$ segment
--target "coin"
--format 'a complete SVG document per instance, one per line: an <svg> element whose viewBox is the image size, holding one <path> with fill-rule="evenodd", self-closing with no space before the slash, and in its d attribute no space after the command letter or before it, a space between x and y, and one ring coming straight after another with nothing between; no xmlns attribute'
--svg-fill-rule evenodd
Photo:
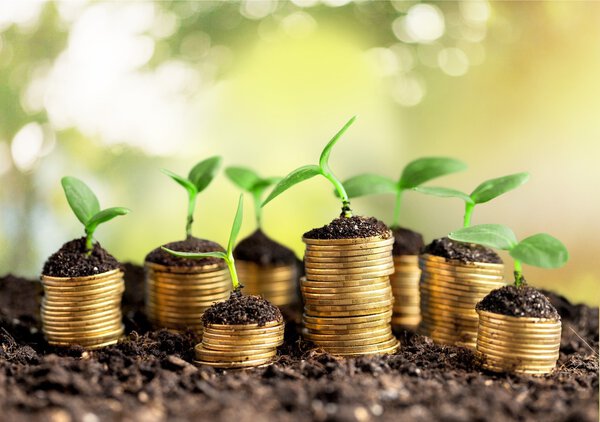
<svg viewBox="0 0 600 422"><path fill-rule="evenodd" d="M319 330L315 331L306 329L302 330L302 336L310 340L317 341L322 340L327 341L353 339L354 340L376 337L391 333L391 329L389 323L378 328L349 331L337 331L333 333L324 333Z"/></svg>
<svg viewBox="0 0 600 422"><path fill-rule="evenodd" d="M348 246L355 245L375 243L381 242L385 242L390 244L394 244L394 239L390 231L384 235L379 236L363 237L351 238L329 239L317 239L302 237L302 241L308 245L326 245L324 246L335 245Z"/></svg>
<svg viewBox="0 0 600 422"><path fill-rule="evenodd" d="M380 343L368 345L357 346L337 347L333 347L329 346L323 348L328 352L332 354L337 354L344 355L348 354L367 353L367 352L374 353L379 352L384 353L384 352L398 347L398 340L393 337L387 341Z"/></svg>
<svg viewBox="0 0 600 422"><path fill-rule="evenodd" d="M391 331L383 335L364 338L358 339L349 339L347 340L342 337L330 341L306 337L306 339L326 349L330 347L340 348L351 347L361 347L370 346L376 344L380 344L383 342L389 341L391 339L395 339L391 332Z"/></svg>
<svg viewBox="0 0 600 422"><path fill-rule="evenodd" d="M325 269L340 269L349 270L357 268L368 268L380 266L392 266L393 262L391 256L388 256L377 260L359 261L348 261L345 259L339 259L334 262L315 262L309 259L304 261L306 267L314 270Z"/></svg>
<svg viewBox="0 0 600 422"><path fill-rule="evenodd" d="M306 249L304 258L310 257L319 258L326 258L349 257L371 256L377 254L388 254L392 252L392 245L387 245L389 246L375 247L368 249L346 250L347 249L331 250L316 250Z"/></svg>
<svg viewBox="0 0 600 422"><path fill-rule="evenodd" d="M116 269L99 274L89 276L77 277L57 277L42 275L41 278L42 284L53 286L67 286L71 287L91 285L111 279L119 279L123 277L123 271Z"/></svg>
<svg viewBox="0 0 600 422"><path fill-rule="evenodd" d="M390 252L392 252L388 250L383 251L385 252L373 253L367 255L349 256L337 256L333 257L325 256L314 256L308 255L304 257L304 263L337 263L341 262L350 263L370 263L374 261L379 261L383 259L390 259Z"/></svg>
<svg viewBox="0 0 600 422"><path fill-rule="evenodd" d="M383 269L378 271L374 271L370 273L360 274L340 274L320 275L309 273L307 271L307 280L316 282L320 281L324 282L331 281L336 282L359 281L363 281L363 283L371 282L373 279L382 277L390 275L393 271L389 269Z"/></svg>
<svg viewBox="0 0 600 422"><path fill-rule="evenodd" d="M322 324L329 325L365 323L384 320L391 318L392 312L387 306L386 308L379 312L374 312L368 315L354 316L349 316L342 318L322 316L314 316L303 314L303 321L306 323L318 325Z"/></svg>
<svg viewBox="0 0 600 422"><path fill-rule="evenodd" d="M202 366L208 366L225 369L232 368L236 368L257 367L271 362L273 358L267 358L263 359L249 360L237 362L212 362L196 360L193 361L194 364Z"/></svg>

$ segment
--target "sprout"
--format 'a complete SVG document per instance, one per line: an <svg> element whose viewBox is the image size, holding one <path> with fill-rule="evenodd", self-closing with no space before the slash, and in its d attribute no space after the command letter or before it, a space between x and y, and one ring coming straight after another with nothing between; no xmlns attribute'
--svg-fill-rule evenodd
<svg viewBox="0 0 600 422"><path fill-rule="evenodd" d="M465 212L463 222L463 227L469 227L471 222L471 216L474 209L475 205L487 202L505 193L518 187L526 182L529 178L529 173L524 172L487 180L482 183L469 195L460 191L452 189L440 187L417 187L413 190L431 195L441 197L454 197L462 199L465 203Z"/></svg>
<svg viewBox="0 0 600 422"><path fill-rule="evenodd" d="M270 186L280 181L280 177L261 178L257 173L250 169L241 167L229 167L224 171L228 177L233 183L246 192L250 193L252 195L254 202L256 224L259 229L262 227L262 215L261 198L266 189Z"/></svg>
<svg viewBox="0 0 600 422"><path fill-rule="evenodd" d="M200 259L210 257L223 259L226 263L229 269L234 290L239 289L239 283L234 261L233 252L234 246L241 227L243 214L243 194L240 194L236 213L231 230L226 252L217 251L207 252L179 252L163 247L161 248L169 253L178 257L192 259Z"/></svg>
<svg viewBox="0 0 600 422"><path fill-rule="evenodd" d="M320 157L319 165L306 165L295 170L290 173L278 183L262 205L263 208L269 202L294 185L318 175L322 175L333 184L338 196L342 201L342 213L344 217L352 217L349 198L343 185L335 176L332 172L328 163L330 154L333 147L339 139L355 120L357 116L354 116L346 123L338 133L336 133L323 150Z"/></svg>
<svg viewBox="0 0 600 422"><path fill-rule="evenodd" d="M190 237L192 233L192 225L194 220L193 216L195 208L197 195L205 189L211 182L214 178L222 160L220 156L214 156L198 163L191 169L187 178L178 175L166 169L161 169L162 172L170 177L180 185L185 188L188 193L188 207L186 229L186 237Z"/></svg>
<svg viewBox="0 0 600 422"><path fill-rule="evenodd" d="M112 219L117 216L128 214L131 210L121 207L114 207L101 210L98 199L89 187L82 181L74 177L67 177L61 178L61 183L67 200L75 215L84 226L86 235L86 251L91 254L93 247L93 236L95 231L99 225Z"/></svg>
<svg viewBox="0 0 600 422"><path fill-rule="evenodd" d="M399 227L402 195L405 190L416 188L426 182L438 177L467 169L467 165L456 159L441 157L427 157L415 160L411 162L404 168L398 181L392 180L386 177L373 174L362 174L351 178L344 182L343 185L350 198L374 194L394 193L396 197L392 227L393 228Z"/></svg>
<svg viewBox="0 0 600 422"><path fill-rule="evenodd" d="M476 243L489 247L508 251L514 260L514 266L515 286L520 286L526 283L522 273L521 263L544 268L558 268L564 265L569 257L567 249L561 241L547 234L541 233L526 238L519 243L511 229L503 225L493 224L484 224L463 228L449 234L449 238L461 242Z"/></svg>

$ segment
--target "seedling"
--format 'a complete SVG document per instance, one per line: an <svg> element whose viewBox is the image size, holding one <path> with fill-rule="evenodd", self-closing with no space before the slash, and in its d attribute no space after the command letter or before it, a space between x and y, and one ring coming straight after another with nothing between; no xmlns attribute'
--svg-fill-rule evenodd
<svg viewBox="0 0 600 422"><path fill-rule="evenodd" d="M254 202L256 224L259 229L262 227L262 211L261 202L263 194L267 188L279 182L282 179L278 177L265 178L261 178L257 173L250 169L242 167L228 167L225 171L228 178L236 185L244 191L249 193L252 195Z"/></svg>
<svg viewBox="0 0 600 422"><path fill-rule="evenodd" d="M186 228L186 237L192 236L192 225L194 221L194 212L196 204L196 199L199 193L203 191L211 182L214 178L223 158L219 156L214 156L198 163L191 169L187 178L178 175L166 169L161 169L162 172L170 177L181 186L185 188L188 194L188 206Z"/></svg>
<svg viewBox="0 0 600 422"><path fill-rule="evenodd" d="M118 216L128 214L131 210L121 207L114 207L101 210L98 199L89 187L82 181L74 177L67 176L61 179L61 183L67 200L75 215L84 226L86 235L86 250L88 254L91 254L93 247L94 234L98 226Z"/></svg>
<svg viewBox="0 0 600 422"><path fill-rule="evenodd" d="M462 242L474 243L493 248L508 251L514 260L514 283L517 288L526 283L522 271L522 263L543 268L558 268L564 265L569 257L567 249L561 241L545 233L536 234L526 238L519 242L511 229L503 225L495 224L485 224L462 228L449 234L450 239Z"/></svg>
<svg viewBox="0 0 600 422"><path fill-rule="evenodd" d="M392 228L399 227L402 196L404 191L415 188L435 178L467 169L466 164L456 159L441 157L427 157L415 160L406 165L401 174L399 180L395 181L389 178L375 174L362 174L351 178L344 182L343 185L350 198L358 197L375 194L385 194L392 193L396 195Z"/></svg>
<svg viewBox="0 0 600 422"><path fill-rule="evenodd" d="M205 252L179 252L163 247L161 248L171 254L182 258L195 259L200 259L210 257L223 259L229 268L234 292L239 288L239 283L233 255L234 246L241 227L243 214L243 194L240 194L236 214L233 223L226 252L217 251Z"/></svg>
<svg viewBox="0 0 600 422"><path fill-rule="evenodd" d="M463 222L463 227L469 227L471 223L471 216L476 205L485 203L505 193L518 187L526 182L529 178L529 173L523 172L492 179L485 181L475 188L470 195L454 189L439 187L417 187L413 190L427 194L440 197L453 197L462 199L465 203L465 212Z"/></svg>
<svg viewBox="0 0 600 422"><path fill-rule="evenodd" d="M319 165L309 165L303 166L291 172L278 183L264 202L263 201L262 207L291 187L301 182L318 175L322 175L333 184L338 197L342 199L342 215L345 217L352 217L352 212L348 195L343 185L331 170L328 163L332 148L355 120L357 116L354 116L344 125L340 131L336 133L322 151L319 161Z"/></svg>

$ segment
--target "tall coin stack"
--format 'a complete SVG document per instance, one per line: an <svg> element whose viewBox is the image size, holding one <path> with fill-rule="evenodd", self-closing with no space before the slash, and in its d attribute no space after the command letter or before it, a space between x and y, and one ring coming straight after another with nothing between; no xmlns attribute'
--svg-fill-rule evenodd
<svg viewBox="0 0 600 422"><path fill-rule="evenodd" d="M456 260L448 261L443 257L428 254L420 255L419 262L422 273L420 284L421 306L422 319L419 329L421 333L430 337L437 343L465 346L475 351L479 319L475 307L491 290L504 286L503 277L504 268L503 264L470 262L464 263Z"/></svg>
<svg viewBox="0 0 600 422"><path fill-rule="evenodd" d="M196 364L221 368L239 368L260 366L270 363L277 354L277 347L283 344L284 334L284 323L280 321L272 321L260 326L258 324L236 325L210 324L205 326L202 342L195 347Z"/></svg>
<svg viewBox="0 0 600 422"><path fill-rule="evenodd" d="M202 315L206 309L216 302L228 299L231 288L231 281L228 269L223 263L189 267L180 267L166 266L146 261L144 266L146 279L145 289L146 311L150 322L157 327L167 328L177 330L192 329L199 334L203 334Z"/></svg>
<svg viewBox="0 0 600 422"><path fill-rule="evenodd" d="M539 318L510 316L479 310L479 328L477 340L477 353L482 359L482 366L486 369L497 372L510 372L540 375L549 373L555 368L559 355L561 336L561 320L556 320Z"/></svg>
<svg viewBox="0 0 600 422"><path fill-rule="evenodd" d="M392 324L400 327L413 329L416 328L421 320L420 311L420 303L419 284L421 273L418 264L418 255L402 255L393 257L395 270L393 275L390 276L390 282L395 300L393 308Z"/></svg>
<svg viewBox="0 0 600 422"><path fill-rule="evenodd" d="M364 238L338 239L316 239L302 238L306 245L305 260L306 277L301 278L301 290L304 302L303 321L304 325L303 336L331 354L346 356L370 354L393 353L398 349L398 342L391 330L392 305L394 300L388 276L395 270L392 255L393 237L390 231L387 236L379 236Z"/></svg>
<svg viewBox="0 0 600 422"><path fill-rule="evenodd" d="M260 265L251 261L236 260L235 264L240 279L244 281L244 285L243 292L248 295L259 295L273 304L277 306L285 306L296 302L297 298L296 287L296 282L298 275L297 267L295 264L289 265Z"/></svg>
<svg viewBox="0 0 600 422"><path fill-rule="evenodd" d="M54 277L42 275L41 280L44 290L44 296L41 308L41 317L45 336L49 344L56 346L67 346L78 345L90 349L100 348L117 342L124 332L124 327L122 323L121 302L122 295L125 289L122 270L116 269L98 275L79 277Z"/></svg>

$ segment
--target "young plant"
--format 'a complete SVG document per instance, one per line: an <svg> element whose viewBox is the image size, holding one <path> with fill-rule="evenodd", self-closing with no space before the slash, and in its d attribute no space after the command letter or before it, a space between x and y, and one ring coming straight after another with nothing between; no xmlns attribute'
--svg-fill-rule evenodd
<svg viewBox="0 0 600 422"><path fill-rule="evenodd" d="M188 206L186 228L186 238L192 236L192 225L194 221L194 212L196 204L196 199L199 193L203 191L211 182L214 178L223 159L219 156L213 156L198 163L191 169L187 178L178 175L166 169L161 169L162 172L170 177L181 186L185 188L188 194Z"/></svg>
<svg viewBox="0 0 600 422"><path fill-rule="evenodd" d="M84 225L86 237L86 251L91 254L93 247L94 233L99 225L112 219L117 216L128 214L131 210L121 207L114 207L101 210L98 199L89 187L82 181L74 177L67 176L61 179L61 183L67 200L71 208L78 219Z"/></svg>
<svg viewBox="0 0 600 422"><path fill-rule="evenodd" d="M467 169L466 164L456 159L441 157L425 157L410 162L403 170L399 179L396 181L386 177L374 174L363 174L352 177L343 183L343 185L350 198L358 197L375 194L383 194L390 193L395 194L396 199L395 201L394 214L392 228L399 227L402 196L405 190L413 189L435 178Z"/></svg>
<svg viewBox="0 0 600 422"><path fill-rule="evenodd" d="M342 215L345 217L352 217L352 212L348 195L343 185L331 170L328 163L332 148L355 120L357 116L354 116L344 125L340 131L335 134L322 151L319 161L319 165L309 165L303 166L291 172L278 183L264 202L263 201L262 207L288 189L297 184L318 175L322 175L333 184L338 197L342 199Z"/></svg>
<svg viewBox="0 0 600 422"><path fill-rule="evenodd" d="M518 287L526 283L522 271L522 263L543 268L558 268L564 265L569 257L567 249L561 241L547 234L541 233L526 238L519 242L511 229L503 225L493 224L485 224L462 228L449 234L450 239L462 242L474 243L493 248L508 251L514 261L514 274L515 280L514 284Z"/></svg>
<svg viewBox="0 0 600 422"><path fill-rule="evenodd" d="M522 172L485 181L475 188L470 195L454 189L439 187L417 187L413 190L438 197L453 197L462 199L465 203L465 212L463 222L463 227L469 227L471 223L471 217L475 206L479 204L485 203L505 193L518 187L526 182L530 177L528 172Z"/></svg>
<svg viewBox="0 0 600 422"><path fill-rule="evenodd" d="M178 252L162 246L162 249L173 255L183 258L194 259L200 259L210 257L223 259L226 263L229 269L234 291L239 288L239 283L235 265L235 261L233 255L234 246L241 227L243 214L243 194L240 194L236 214L233 223L226 252L217 251L205 252Z"/></svg>
<svg viewBox="0 0 600 422"><path fill-rule="evenodd" d="M225 171L228 178L236 185L244 191L250 193L252 196L254 201L255 215L257 228L262 229L262 210L261 203L262 197L266 189L281 180L279 177L261 178L257 173L250 169L242 167L228 167Z"/></svg>

